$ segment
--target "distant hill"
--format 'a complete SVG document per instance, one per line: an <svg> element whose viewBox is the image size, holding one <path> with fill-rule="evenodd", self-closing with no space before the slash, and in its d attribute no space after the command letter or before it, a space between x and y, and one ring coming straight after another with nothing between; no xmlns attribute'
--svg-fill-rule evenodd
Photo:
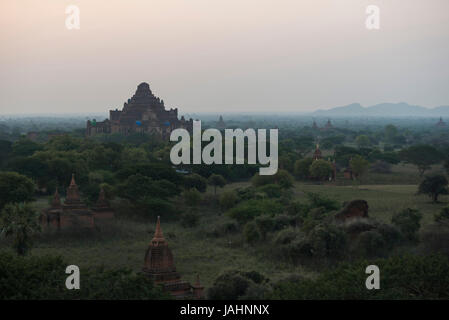
<svg viewBox="0 0 449 320"><path fill-rule="evenodd" d="M321 109L310 113L310 115L320 117L441 117L449 117L449 106L442 106L430 109L420 106L412 105L403 102L399 103L383 103L367 107L364 107L358 103L354 103L349 105L332 108L327 110Z"/></svg>

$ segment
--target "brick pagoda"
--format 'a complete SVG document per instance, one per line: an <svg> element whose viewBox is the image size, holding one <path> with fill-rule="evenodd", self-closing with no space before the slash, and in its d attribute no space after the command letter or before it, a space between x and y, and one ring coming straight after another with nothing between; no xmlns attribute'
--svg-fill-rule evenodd
<svg viewBox="0 0 449 320"><path fill-rule="evenodd" d="M114 214L107 201L105 198L103 189L101 190L99 198L96 204L91 210L81 200L77 184L76 185L74 174L72 174L72 178L69 186L67 190L65 201L61 205L60 197L57 188L52 200L50 208L43 210L41 217L41 223L44 227L62 229L69 227L94 228L96 224L101 220L114 218Z"/></svg>
<svg viewBox="0 0 449 320"><path fill-rule="evenodd" d="M143 272L155 282L153 283L162 285L164 290L168 292L177 299L201 299L205 296L203 293L204 289L199 282L199 277L193 286L189 282L181 280L180 274L176 270L172 253L168 246L168 244L163 235L160 224L160 217L158 217L154 236L146 252L144 262Z"/></svg>

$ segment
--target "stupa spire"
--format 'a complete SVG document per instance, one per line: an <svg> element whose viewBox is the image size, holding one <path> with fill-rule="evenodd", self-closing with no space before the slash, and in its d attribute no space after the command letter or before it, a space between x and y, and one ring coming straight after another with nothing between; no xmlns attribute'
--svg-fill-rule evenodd
<svg viewBox="0 0 449 320"><path fill-rule="evenodd" d="M157 242L157 243L161 242L165 242L165 239L162 232L160 224L160 216L158 216L157 220L155 233L153 238L152 241L153 243Z"/></svg>
<svg viewBox="0 0 449 320"><path fill-rule="evenodd" d="M76 186L75 177L74 179L75 174L73 172L72 174L72 178L71 179L70 186Z"/></svg>
<svg viewBox="0 0 449 320"><path fill-rule="evenodd" d="M101 186L98 198L94 206L93 207L94 210L111 210L109 202L106 198L106 195L104 190Z"/></svg>
<svg viewBox="0 0 449 320"><path fill-rule="evenodd" d="M314 160L318 160L322 158L321 150L319 148L319 144L317 141L316 146L316 148L314 152L313 157Z"/></svg>
<svg viewBox="0 0 449 320"><path fill-rule="evenodd" d="M72 178L69 186L67 189L66 199L65 200L65 204L77 204L81 203L77 183L76 185L74 174L72 174Z"/></svg>
<svg viewBox="0 0 449 320"><path fill-rule="evenodd" d="M61 207L60 197L58 192L58 188L56 186L56 188L51 205L52 205L53 208L57 208Z"/></svg>

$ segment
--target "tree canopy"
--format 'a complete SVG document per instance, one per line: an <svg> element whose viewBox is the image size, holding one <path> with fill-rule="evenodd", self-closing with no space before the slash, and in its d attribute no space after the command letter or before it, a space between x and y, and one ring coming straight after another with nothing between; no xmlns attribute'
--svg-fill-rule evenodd
<svg viewBox="0 0 449 320"><path fill-rule="evenodd" d="M433 202L437 202L439 195L448 194L448 181L445 176L441 175L430 176L425 178L420 184L418 190L418 194L425 194L432 198Z"/></svg>
<svg viewBox="0 0 449 320"><path fill-rule="evenodd" d="M437 149L432 146L428 145L417 145L401 150L399 154L402 160L406 162L417 166L420 176L423 176L426 170L430 169L432 165L442 162L442 155Z"/></svg>
<svg viewBox="0 0 449 320"><path fill-rule="evenodd" d="M33 198L36 186L33 181L29 178L25 176L15 172L0 172L0 210L8 203L19 203L31 201Z"/></svg>

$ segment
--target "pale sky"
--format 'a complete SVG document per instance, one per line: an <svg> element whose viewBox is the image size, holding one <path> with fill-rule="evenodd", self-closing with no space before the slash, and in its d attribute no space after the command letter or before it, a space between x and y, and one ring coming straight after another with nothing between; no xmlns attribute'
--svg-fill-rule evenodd
<svg viewBox="0 0 449 320"><path fill-rule="evenodd" d="M449 105L449 0L125 0L0 0L0 114L23 113L64 113L105 112L111 108L122 108L124 102L131 97L140 82L148 82L153 92L165 101L166 107L178 107L181 114L190 112L287 111L301 112L359 102L365 106L385 102L403 102L430 107ZM367 5L377 5L380 9L380 30L368 30L365 26ZM67 5L77 5L80 10L80 30L68 30L65 25Z"/></svg>

